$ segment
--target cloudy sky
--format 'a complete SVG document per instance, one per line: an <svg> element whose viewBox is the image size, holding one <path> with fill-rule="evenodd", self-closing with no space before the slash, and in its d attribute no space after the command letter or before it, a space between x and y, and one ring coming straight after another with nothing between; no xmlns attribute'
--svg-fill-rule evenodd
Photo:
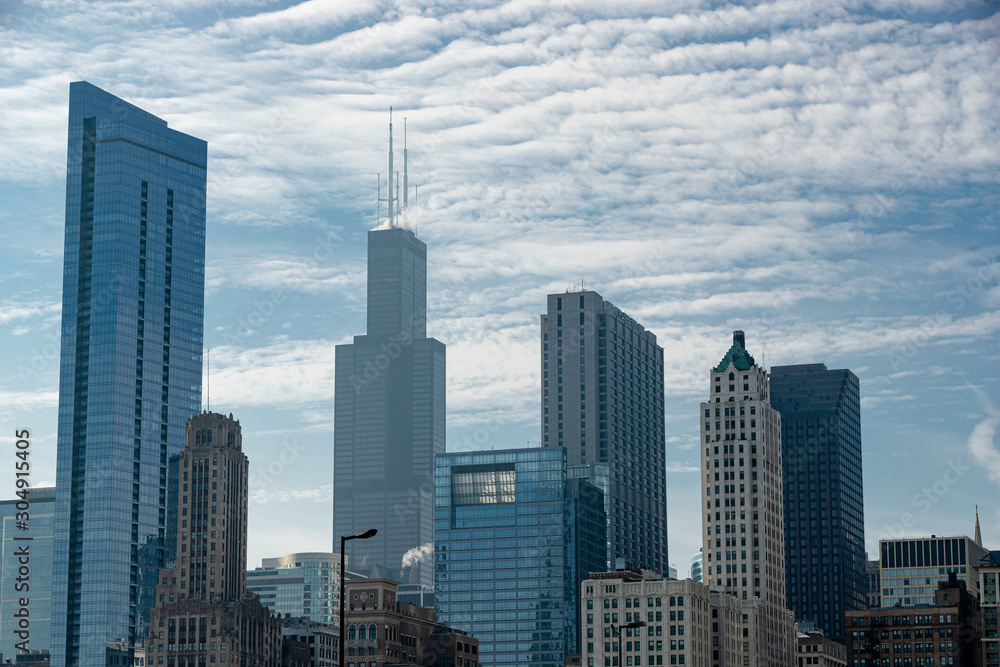
<svg viewBox="0 0 1000 667"><path fill-rule="evenodd" d="M318 0L304 2L0 0L0 444L10 452L15 428L33 430L36 484L54 482L68 83L85 79L209 142L209 206L205 345L212 350L211 406L241 419L253 480L249 543L251 568L264 556L331 548L334 345L364 332L365 233L376 224L376 178L384 173L388 107L394 107L397 139L406 116L418 234L429 246L429 333L448 345L448 450L535 445L539 436L539 321L546 295L586 283L653 331L665 350L670 559L684 575L700 543L697 404L708 395L708 370L729 348L732 329L745 329L750 352L768 365L818 362L852 370L861 378L867 539L871 550L881 536L971 533L977 501L988 546L1000 548L1000 385L1000 218L998 214L1000 10L995 2L952 0L780 0L740 6L705 0L515 0L508 3Z"/></svg>

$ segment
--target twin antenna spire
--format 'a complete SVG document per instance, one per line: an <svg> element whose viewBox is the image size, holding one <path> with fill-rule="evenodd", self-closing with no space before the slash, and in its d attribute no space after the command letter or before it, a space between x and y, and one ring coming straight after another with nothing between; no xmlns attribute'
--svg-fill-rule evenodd
<svg viewBox="0 0 1000 667"><path fill-rule="evenodd" d="M377 226L382 227L381 204L384 200L387 205L387 215L385 221L389 227L397 227L401 216L405 219L409 210L408 201L408 182L406 136L406 120L404 116L404 138L402 187L400 193L399 175L394 168L394 159L392 129L392 106L389 110L388 168L387 185L387 196L383 199L381 195L381 177L378 175L377 214Z"/></svg>

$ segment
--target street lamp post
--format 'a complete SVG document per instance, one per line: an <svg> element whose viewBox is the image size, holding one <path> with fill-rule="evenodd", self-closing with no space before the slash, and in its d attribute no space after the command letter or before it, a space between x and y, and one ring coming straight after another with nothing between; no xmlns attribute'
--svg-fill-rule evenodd
<svg viewBox="0 0 1000 667"><path fill-rule="evenodd" d="M624 667L622 651L622 630L644 627L646 624L642 621L634 621L620 626L610 625L614 635L618 637L619 640L618 645L618 654L619 660L618 667Z"/></svg>
<svg viewBox="0 0 1000 667"><path fill-rule="evenodd" d="M373 528L356 535L348 536L341 536L340 541L340 582L339 635L338 658L341 667L345 665L344 660L345 628L344 618L345 604L345 545L347 541L355 539L367 539L377 535L377 529Z"/></svg>

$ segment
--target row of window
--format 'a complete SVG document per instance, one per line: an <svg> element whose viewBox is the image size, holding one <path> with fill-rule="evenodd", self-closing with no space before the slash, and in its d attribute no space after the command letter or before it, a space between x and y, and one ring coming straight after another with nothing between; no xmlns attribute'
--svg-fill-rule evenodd
<svg viewBox="0 0 1000 667"><path fill-rule="evenodd" d="M376 624L373 623L366 626L365 624L357 625L352 624L348 626L348 640L377 640L377 629Z"/></svg>
<svg viewBox="0 0 1000 667"><path fill-rule="evenodd" d="M655 606L659 608L662 604L662 597L647 597L646 606L651 607ZM624 605L627 608L633 607L637 608L640 607L640 598L625 598ZM605 608L618 608L618 598L605 598L603 604ZM669 606L684 606L684 600L683 596L678 597L669 597ZM590 599L587 602L587 609L593 609L594 600Z"/></svg>

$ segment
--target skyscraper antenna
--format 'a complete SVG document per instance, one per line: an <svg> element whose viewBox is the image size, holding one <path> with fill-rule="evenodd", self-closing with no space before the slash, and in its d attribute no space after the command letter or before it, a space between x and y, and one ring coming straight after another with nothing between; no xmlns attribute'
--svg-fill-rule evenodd
<svg viewBox="0 0 1000 667"><path fill-rule="evenodd" d="M381 189L380 174L377 174L377 208L376 223L376 227L381 227Z"/></svg>
<svg viewBox="0 0 1000 667"><path fill-rule="evenodd" d="M407 163L407 146L406 117L404 117L404 149L403 153L404 159L402 192L402 211L408 211L408 186Z"/></svg>
<svg viewBox="0 0 1000 667"><path fill-rule="evenodd" d="M388 167L387 176L388 180L387 187L387 220L390 227L395 226L394 215L393 196L394 192L393 181L394 172L393 159L392 119L392 108L390 105L389 122L388 159Z"/></svg>
<svg viewBox="0 0 1000 667"><path fill-rule="evenodd" d="M206 362L207 366L206 377L206 393L207 411L210 412L210 347L206 351Z"/></svg>

